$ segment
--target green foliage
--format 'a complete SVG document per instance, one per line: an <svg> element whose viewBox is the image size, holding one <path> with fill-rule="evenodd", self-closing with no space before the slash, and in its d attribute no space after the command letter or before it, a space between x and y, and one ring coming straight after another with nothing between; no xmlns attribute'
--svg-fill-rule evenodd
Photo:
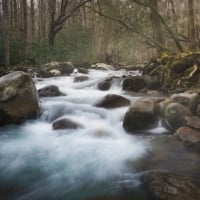
<svg viewBox="0 0 200 200"><path fill-rule="evenodd" d="M93 42L93 38L89 31L85 28L84 29L81 25L77 25L67 28L66 28L61 32L58 34L54 45L52 48L49 47L47 39L44 39L37 42L32 43L32 44L29 50L29 57L33 59L38 63L44 63L52 61L71 61L74 63L80 63L87 62L91 60L93 56L92 49Z"/></svg>

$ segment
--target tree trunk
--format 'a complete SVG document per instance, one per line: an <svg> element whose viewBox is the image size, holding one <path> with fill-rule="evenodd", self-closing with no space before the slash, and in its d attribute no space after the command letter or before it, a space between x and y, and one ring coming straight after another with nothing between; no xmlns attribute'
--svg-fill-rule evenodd
<svg viewBox="0 0 200 200"><path fill-rule="evenodd" d="M164 44L164 40L162 31L160 19L159 19L157 14L155 14L155 11L151 9L150 16L151 21L152 25L153 33L153 39L159 43L162 44ZM156 11L157 12L159 13L158 6L158 1L156 0L149 0L151 5ZM162 50L158 47L156 47L157 53L160 54Z"/></svg>
<svg viewBox="0 0 200 200"><path fill-rule="evenodd" d="M3 28L2 32L3 36L3 47L4 61L3 61L5 66L9 66L10 64L10 7L9 9L10 4L10 0L2 0L3 20L2 18L3 24Z"/></svg>
<svg viewBox="0 0 200 200"><path fill-rule="evenodd" d="M35 3L34 5L34 0L31 0L31 32L32 42L34 40L35 36L35 5L34 7Z"/></svg>
<svg viewBox="0 0 200 200"><path fill-rule="evenodd" d="M194 50L195 48L196 43L195 28L195 24L194 20L195 22L194 15L194 1L192 0L188 0L188 32L189 48L190 50Z"/></svg>
<svg viewBox="0 0 200 200"><path fill-rule="evenodd" d="M22 41L22 58L25 62L27 58L27 52L28 48L27 47L28 33L28 29L27 25L28 27L27 20L27 0L22 0L22 6L21 4L22 8L21 7L22 11L22 39L21 37Z"/></svg>

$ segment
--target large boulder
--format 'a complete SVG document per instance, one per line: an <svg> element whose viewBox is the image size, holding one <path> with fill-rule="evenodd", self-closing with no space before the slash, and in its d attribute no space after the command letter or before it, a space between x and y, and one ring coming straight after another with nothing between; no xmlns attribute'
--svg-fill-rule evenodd
<svg viewBox="0 0 200 200"><path fill-rule="evenodd" d="M38 90L38 95L41 97L50 97L61 96L65 96L65 94L60 91L58 87L59 86L52 85L48 85L50 86L46 86Z"/></svg>
<svg viewBox="0 0 200 200"><path fill-rule="evenodd" d="M183 125L185 121L185 117L187 116L191 116L192 114L191 110L190 110L186 107L183 105L179 103L170 103L164 108L163 115L164 123L167 127L168 128L172 130L175 130Z"/></svg>
<svg viewBox="0 0 200 200"><path fill-rule="evenodd" d="M181 104L188 108L192 111L195 112L199 103L200 103L200 95L198 93L194 93L186 92L185 93L181 93L172 95L170 99L171 99L172 102L180 103Z"/></svg>
<svg viewBox="0 0 200 200"><path fill-rule="evenodd" d="M194 185L191 181L183 177L164 171L150 171L143 174L141 179L142 179L143 186L150 194L155 200L197 200L200 195L200 191L198 187Z"/></svg>
<svg viewBox="0 0 200 200"><path fill-rule="evenodd" d="M52 126L54 130L65 129L76 129L84 127L80 124L70 119L66 118L60 118L62 119L55 120L52 125Z"/></svg>
<svg viewBox="0 0 200 200"><path fill-rule="evenodd" d="M19 123L20 123L29 118L31 118L36 117L37 112L39 108L37 94L36 89L34 83L29 75L23 72L17 71L1 77L0 80L0 126L8 124Z"/></svg>
<svg viewBox="0 0 200 200"><path fill-rule="evenodd" d="M141 76L132 76L125 78L123 82L123 90L129 91L138 92L142 89L144 89L146 87L146 83L143 77Z"/></svg>
<svg viewBox="0 0 200 200"><path fill-rule="evenodd" d="M109 94L105 96L101 101L96 104L97 107L110 108L115 108L119 107L128 106L130 105L130 101L124 97L119 95L113 94Z"/></svg>
<svg viewBox="0 0 200 200"><path fill-rule="evenodd" d="M192 144L196 143L200 143L200 131L186 126L184 126L180 127L176 132L176 135L184 142Z"/></svg>
<svg viewBox="0 0 200 200"><path fill-rule="evenodd" d="M141 99L140 99L130 106L128 110L125 115L124 119L123 124L124 129L129 132L133 132L139 130L144 130L153 127L157 121L158 117L158 113L159 107L157 102L156 101L156 100L148 98L143 98Z"/></svg>

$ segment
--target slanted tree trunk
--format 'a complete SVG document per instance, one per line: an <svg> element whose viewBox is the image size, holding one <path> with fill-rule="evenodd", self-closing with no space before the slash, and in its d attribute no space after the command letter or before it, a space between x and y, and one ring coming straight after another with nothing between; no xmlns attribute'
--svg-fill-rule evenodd
<svg viewBox="0 0 200 200"><path fill-rule="evenodd" d="M158 16L155 12L156 9L157 14L158 13L159 13L158 6L158 0L149 0L151 5L152 6L155 10L153 10L151 8L150 17L152 25L153 33L153 39L159 43L162 44L164 44L164 40L162 31L160 19L159 20ZM162 50L158 46L157 49L157 53L160 54Z"/></svg>
<svg viewBox="0 0 200 200"><path fill-rule="evenodd" d="M2 33L3 39L3 49L4 59L3 61L5 66L9 66L10 64L10 7L9 9L10 4L10 0L2 0L2 5L3 15L2 19L3 25Z"/></svg>
<svg viewBox="0 0 200 200"><path fill-rule="evenodd" d="M194 1L192 0L188 0L188 32L189 48L190 50L194 50L195 48L196 42L195 27L194 11Z"/></svg>

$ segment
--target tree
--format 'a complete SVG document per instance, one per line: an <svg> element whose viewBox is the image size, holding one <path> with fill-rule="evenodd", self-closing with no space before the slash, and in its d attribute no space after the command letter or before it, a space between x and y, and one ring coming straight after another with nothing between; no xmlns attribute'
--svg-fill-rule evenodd
<svg viewBox="0 0 200 200"><path fill-rule="evenodd" d="M3 20L2 18L3 24L2 36L3 40L3 50L4 58L3 62L5 66L11 65L10 64L10 0L2 0Z"/></svg>
<svg viewBox="0 0 200 200"><path fill-rule="evenodd" d="M196 45L196 41L195 28L194 11L194 1L192 0L188 0L188 35L189 45L189 49L194 50Z"/></svg>
<svg viewBox="0 0 200 200"><path fill-rule="evenodd" d="M20 4L21 8L21 34L22 50L22 57L23 61L26 61L28 52L28 45L27 47L28 43L28 19L27 4L27 0L21 0L21 6Z"/></svg>
<svg viewBox="0 0 200 200"><path fill-rule="evenodd" d="M157 14L156 13L156 12L159 13L158 8L158 1L156 0L149 0L150 2L151 7L155 9L151 9L150 16L151 21L152 25L153 33L153 37L158 43L163 44L164 44L164 40L162 31L161 26L160 20ZM162 52L162 50L158 45L157 47L157 52L158 54Z"/></svg>
<svg viewBox="0 0 200 200"><path fill-rule="evenodd" d="M70 18L76 11L87 3L93 0L76 1L62 0L61 0L60 7L60 8L57 18L56 15L56 0L49 0L49 11L50 15L49 34L48 36L49 46L53 46L55 38L58 32L61 31L66 20Z"/></svg>
<svg viewBox="0 0 200 200"><path fill-rule="evenodd" d="M35 5L34 0L31 0L31 30L32 42L34 40L35 34Z"/></svg>

